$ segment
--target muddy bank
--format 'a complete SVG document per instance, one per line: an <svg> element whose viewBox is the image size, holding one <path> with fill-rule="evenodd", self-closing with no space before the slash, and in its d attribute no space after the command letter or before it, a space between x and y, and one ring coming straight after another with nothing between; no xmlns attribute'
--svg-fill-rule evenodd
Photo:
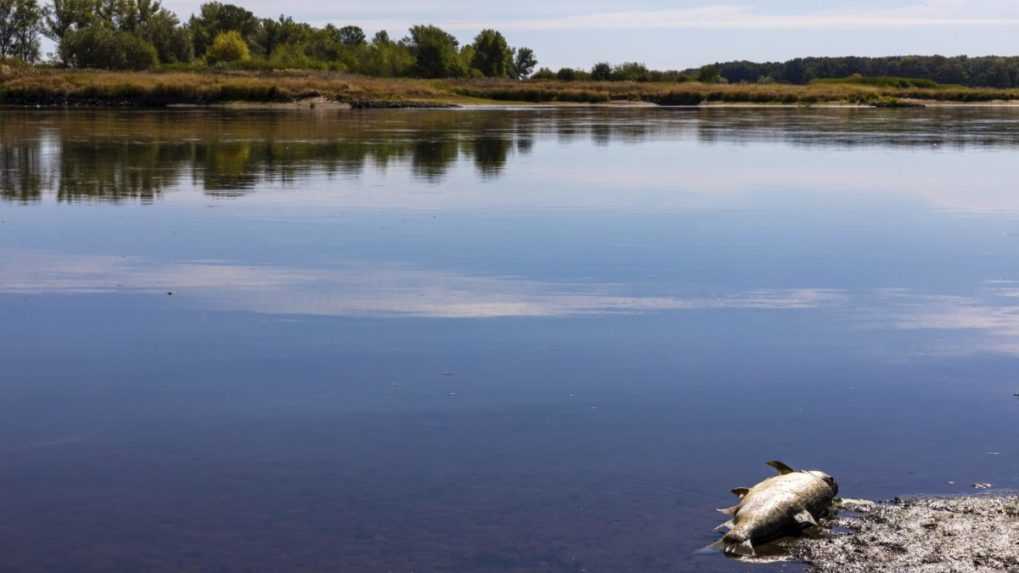
<svg viewBox="0 0 1019 573"><path fill-rule="evenodd" d="M861 503L848 503L830 523L833 533L816 539L803 539L792 548L793 556L810 564L810 570L817 573L896 573L905 571L919 573L971 573L998 572L1019 573L1019 496L988 495L966 497L898 499L877 504Z"/></svg>
<svg viewBox="0 0 1019 573"><path fill-rule="evenodd" d="M462 107L458 104L435 101L394 100L352 100L349 104L350 109L456 109Z"/></svg>

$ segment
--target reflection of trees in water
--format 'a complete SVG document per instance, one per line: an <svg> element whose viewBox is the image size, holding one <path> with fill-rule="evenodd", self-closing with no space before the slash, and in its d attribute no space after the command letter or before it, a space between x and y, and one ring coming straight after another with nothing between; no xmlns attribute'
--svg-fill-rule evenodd
<svg viewBox="0 0 1019 573"><path fill-rule="evenodd" d="M481 135L474 138L469 151L480 174L484 177L495 177L501 173L506 164L509 152L514 148L513 140L497 135Z"/></svg>
<svg viewBox="0 0 1019 573"><path fill-rule="evenodd" d="M492 114L446 114L404 114L397 118L365 114L349 114L332 130L306 129L309 122L298 116L260 116L252 119L253 126L216 117L217 122L169 121L167 116L143 115L120 126L117 115L77 117L70 123L55 122L57 128L51 130L49 162L42 162L42 124L25 121L19 130L0 131L4 144L0 150L0 191L5 200L36 201L46 192L54 192L59 201L151 201L168 190L188 181L208 194L219 197L241 196L264 184L294 184L309 176L359 175L367 169L379 171L406 167L413 176L432 183L440 182L458 161L472 161L483 178L501 175L512 153L528 153L533 145L533 130L518 118Z"/></svg>
<svg viewBox="0 0 1019 573"><path fill-rule="evenodd" d="M25 203L39 200L43 193L45 172L41 164L41 146L36 142L9 142L0 140L0 198Z"/></svg>
<svg viewBox="0 0 1019 573"><path fill-rule="evenodd" d="M190 160L191 153L188 145L157 143L140 143L127 141L79 140L74 139L60 141L59 158L55 188L58 201L76 201L93 200L114 202L128 200L151 202L166 189L177 184Z"/></svg>
<svg viewBox="0 0 1019 573"><path fill-rule="evenodd" d="M411 151L412 157L411 162L413 174L418 177L428 181L437 182L445 175L448 169L458 158L460 149L459 142L455 139L448 138L441 135L428 134L417 138L411 145Z"/></svg>
<svg viewBox="0 0 1019 573"><path fill-rule="evenodd" d="M941 108L882 110L854 108L840 109L762 109L742 110L709 108L698 111L686 124L694 127L699 141L710 144L718 142L745 143L778 142L798 146L816 146L845 148L882 147L929 147L933 146L1010 148L1019 146L1019 119L1014 110L1006 108Z"/></svg>
<svg viewBox="0 0 1019 573"><path fill-rule="evenodd" d="M40 129L31 129L16 117L4 117L0 122L0 200L5 200L26 203L39 200L47 186L45 182L47 171L43 163L44 159L43 134Z"/></svg>
<svg viewBox="0 0 1019 573"><path fill-rule="evenodd" d="M424 182L438 183L460 164L472 164L483 179L501 176L515 155L530 153L539 137L565 144L586 140L596 145L643 142L652 137L695 138L705 143L775 141L796 145L862 146L955 145L1019 146L1019 125L1009 111L939 110L884 112L869 110L612 110L570 109L543 111L340 112L335 114L153 113L96 112L84 113L9 113L0 124L0 200L32 202L51 192L61 201L151 201L167 191L189 182L211 195L221 197L241 196L264 184L295 185L307 177L356 176L366 171L403 169Z"/></svg>

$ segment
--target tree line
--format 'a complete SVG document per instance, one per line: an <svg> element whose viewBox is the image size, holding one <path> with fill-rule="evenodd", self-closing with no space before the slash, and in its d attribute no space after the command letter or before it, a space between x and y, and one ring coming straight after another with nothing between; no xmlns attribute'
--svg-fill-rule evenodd
<svg viewBox="0 0 1019 573"><path fill-rule="evenodd" d="M204 3L185 23L156 0L53 0L42 6L38 0L0 0L0 59L14 58L31 64L40 61L40 38L44 36L56 42L58 62L66 67L137 70L208 65L239 68L318 69L394 77L459 78L483 77L520 79L529 76L538 62L532 49L511 47L500 32L486 28L471 43L461 46L456 37L438 27L426 25L413 26L405 38L394 40L383 30L369 39L359 26L313 26L282 15L276 19L260 18L241 6L217 2Z"/></svg>
<svg viewBox="0 0 1019 573"><path fill-rule="evenodd" d="M942 84L978 87L1010 88L1019 87L1019 57L986 56L982 57L948 57L934 56L855 57L821 57L799 58L783 62L729 61L683 70L653 70L640 63L630 62L614 66L607 63L598 63L588 70L566 67L556 71L543 67L533 75L533 79L569 81L609 81L676 82L697 81L705 83L768 83L807 84L816 80L851 78L855 76L866 78L907 78Z"/></svg>
<svg viewBox="0 0 1019 573"><path fill-rule="evenodd" d="M701 74L708 70L727 81L735 83L772 82L803 84L820 79L848 78L852 76L875 77L896 77L928 80L941 84L951 84L978 87L1010 88L1019 86L1019 57L986 56L982 57L906 56L889 57L821 57L799 58L783 62L758 63L746 61L735 61L719 63L696 70L689 70L687 74Z"/></svg>
<svg viewBox="0 0 1019 573"><path fill-rule="evenodd" d="M601 62L588 69L562 68L556 71L544 67L533 74L537 61L533 50L525 47L513 48L498 30L485 29L470 43L462 46L453 35L434 25L413 26L405 37L396 41L382 30L369 39L359 26L313 26L282 15L275 19L261 18L241 6L218 2L206 3L185 22L155 0L45 0L0 0L0 58L35 63L41 60L41 37L49 37L56 45L55 59L63 66L78 68L123 69L182 68L213 66L247 69L320 69L387 77L463 78L477 77L573 81L706 82L805 84L815 80L857 76L915 78L944 84L1004 88L1019 87L1019 57L915 56L875 57L811 57L779 62L728 61L686 70L653 70L636 61L617 65Z"/></svg>

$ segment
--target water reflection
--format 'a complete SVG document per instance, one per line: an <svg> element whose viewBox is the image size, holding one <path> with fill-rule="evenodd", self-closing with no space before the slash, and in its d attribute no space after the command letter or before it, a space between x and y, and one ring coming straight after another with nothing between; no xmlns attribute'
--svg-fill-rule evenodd
<svg viewBox="0 0 1019 573"><path fill-rule="evenodd" d="M211 196L230 197L244 195L262 183L291 184L308 175L358 175L367 169L384 170L392 166L409 165L415 177L438 184L456 162L472 162L483 178L500 175L511 154L527 154L532 146L530 128L514 116L502 114L457 114L415 115L412 124L399 115L346 114L338 116L258 115L249 122L232 114L209 116L205 114L137 114L127 117L103 113L71 114L58 118L12 113L0 130L0 194L4 199L25 202L40 200L46 192L54 193L59 201L111 201L135 200L149 202L188 179Z"/></svg>
<svg viewBox="0 0 1019 573"><path fill-rule="evenodd" d="M151 293L172 292L195 299L204 307L272 314L331 316L393 316L453 318L554 317L699 310L801 310L838 306L846 301L843 292L823 289L764 289L711 296L631 294L616 284L554 282L507 276L496 276L430 269L398 264L348 264L326 268L241 264L222 261L159 262L138 258L91 255L72 256L43 252L0 249L0 294L40 295L130 292Z"/></svg>
<svg viewBox="0 0 1019 573"><path fill-rule="evenodd" d="M535 111L386 112L299 114L219 112L140 113L70 112L63 114L6 113L0 128L0 199L25 203L39 201L49 193L59 201L151 202L167 191L189 182L212 197L242 197L264 183L293 185L310 176L357 176L369 171L405 169L418 180L439 184L460 163L473 164L480 179L499 178L514 157L530 153L537 137L552 135L562 146L585 142L602 147L613 143L636 144L653 138L692 139L708 144L777 141L796 146L832 146L844 148L881 146L1013 148L1019 145L1019 114L1011 110L769 110L677 110L655 109L623 110L608 114L579 109Z"/></svg>
<svg viewBox="0 0 1019 573"><path fill-rule="evenodd" d="M0 386L6 403L0 481L6 495L5 570L500 571L739 571L741 563L692 555L711 541L728 488L761 479L766 458L830 469L851 496L880 499L918 492L962 494L975 480L1016 487L1014 372L1019 351L1019 200L1014 192L1017 110L600 110L543 111L310 113L128 112L11 113L0 122ZM761 571L798 569L785 563Z"/></svg>

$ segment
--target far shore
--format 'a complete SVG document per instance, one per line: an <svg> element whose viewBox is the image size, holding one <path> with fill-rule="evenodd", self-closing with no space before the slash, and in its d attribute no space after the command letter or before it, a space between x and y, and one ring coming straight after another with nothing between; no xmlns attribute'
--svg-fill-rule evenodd
<svg viewBox="0 0 1019 573"><path fill-rule="evenodd" d="M875 86L848 81L802 85L780 84L715 84L695 82L610 82L538 80L438 80L377 78L325 72L121 72L49 69L14 70L0 75L0 105L30 107L109 107L118 108L223 107L245 109L319 110L397 108L460 108L558 106L762 108L790 107L883 108L958 107L1019 107L1019 89L972 88L957 86L910 88Z"/></svg>

